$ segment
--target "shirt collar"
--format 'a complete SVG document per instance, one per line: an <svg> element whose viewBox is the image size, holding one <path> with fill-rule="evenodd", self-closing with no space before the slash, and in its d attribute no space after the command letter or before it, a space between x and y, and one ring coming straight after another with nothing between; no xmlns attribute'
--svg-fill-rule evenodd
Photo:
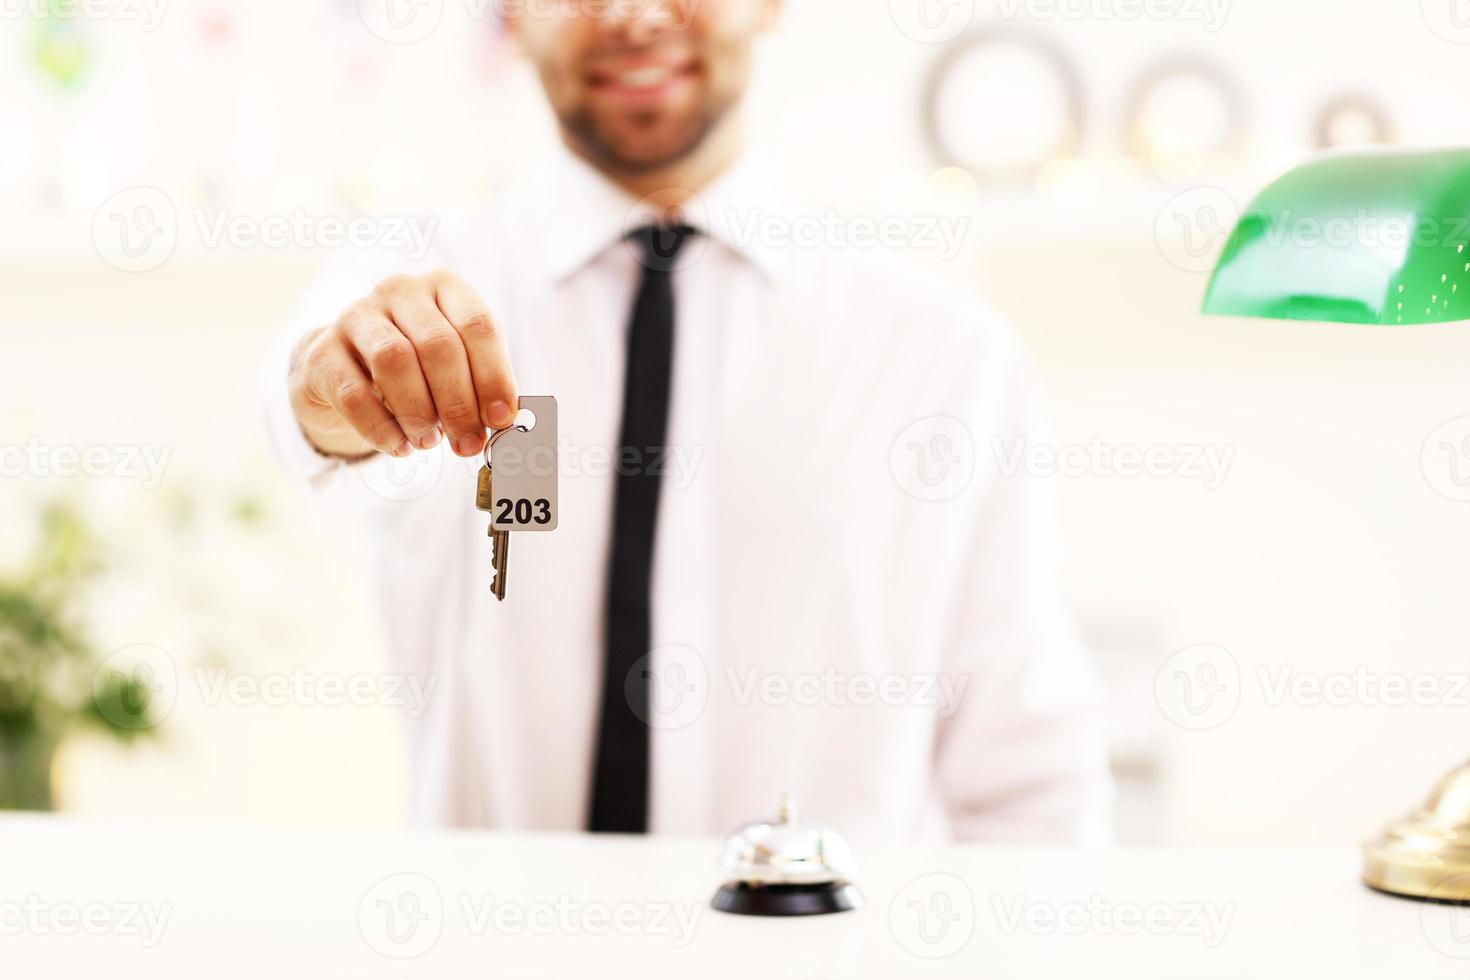
<svg viewBox="0 0 1470 980"><path fill-rule="evenodd" d="M589 164L558 144L537 169L537 175L525 188L526 219L535 221L542 231L548 277L554 285L565 281L649 219L649 210ZM720 247L749 263L771 279L787 276L792 262L758 234L763 214L782 213L775 199L762 161L747 153L685 207L684 220L711 239L711 247Z"/></svg>

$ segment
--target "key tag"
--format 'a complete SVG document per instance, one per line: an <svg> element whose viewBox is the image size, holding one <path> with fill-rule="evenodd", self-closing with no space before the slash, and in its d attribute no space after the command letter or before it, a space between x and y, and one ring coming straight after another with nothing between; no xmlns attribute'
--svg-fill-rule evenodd
<svg viewBox="0 0 1470 980"><path fill-rule="evenodd" d="M528 425L517 424L492 434L484 450L485 467L492 472L491 529L495 531L544 532L556 529L558 521L559 464L557 430L557 402L554 396L524 396L519 401L520 413L529 412L535 419Z"/></svg>

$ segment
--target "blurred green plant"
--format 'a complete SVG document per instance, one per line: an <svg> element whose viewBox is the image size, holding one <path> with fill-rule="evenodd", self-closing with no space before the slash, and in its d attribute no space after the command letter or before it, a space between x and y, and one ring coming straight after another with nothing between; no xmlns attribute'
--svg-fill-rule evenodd
<svg viewBox="0 0 1470 980"><path fill-rule="evenodd" d="M98 670L102 662L87 641L77 610L83 588L102 566L98 544L74 506L54 501L42 509L37 542L20 568L0 576L0 809L50 810L53 801L51 771L56 750L66 736L82 730L99 731L128 742L155 730L148 717L151 692L128 673Z"/></svg>
<svg viewBox="0 0 1470 980"><path fill-rule="evenodd" d="M42 76L63 91L70 91L77 88L89 71L92 58L92 46L82 26L83 17L79 15L75 0L46 0L44 8L36 12L32 52L34 61Z"/></svg>

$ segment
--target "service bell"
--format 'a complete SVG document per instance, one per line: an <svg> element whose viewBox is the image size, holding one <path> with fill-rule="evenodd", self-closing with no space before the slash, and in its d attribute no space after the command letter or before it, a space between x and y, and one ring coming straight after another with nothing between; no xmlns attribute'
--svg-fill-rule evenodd
<svg viewBox="0 0 1470 980"><path fill-rule="evenodd" d="M727 838L721 863L727 879L714 896L712 904L717 910L736 914L774 916L825 914L858 908L862 898L853 883L857 871L851 848L841 835L828 828L800 823L796 802L789 795L783 799L777 820L748 823Z"/></svg>

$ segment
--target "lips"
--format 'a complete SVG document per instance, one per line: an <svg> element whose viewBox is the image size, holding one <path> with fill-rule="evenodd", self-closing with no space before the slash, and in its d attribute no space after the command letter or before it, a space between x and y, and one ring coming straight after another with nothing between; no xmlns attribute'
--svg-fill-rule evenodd
<svg viewBox="0 0 1470 980"><path fill-rule="evenodd" d="M674 59L670 58L651 59L642 58L618 61L594 67L587 74L589 87L600 93L636 101L646 101L669 93L698 74L698 62L691 58Z"/></svg>

